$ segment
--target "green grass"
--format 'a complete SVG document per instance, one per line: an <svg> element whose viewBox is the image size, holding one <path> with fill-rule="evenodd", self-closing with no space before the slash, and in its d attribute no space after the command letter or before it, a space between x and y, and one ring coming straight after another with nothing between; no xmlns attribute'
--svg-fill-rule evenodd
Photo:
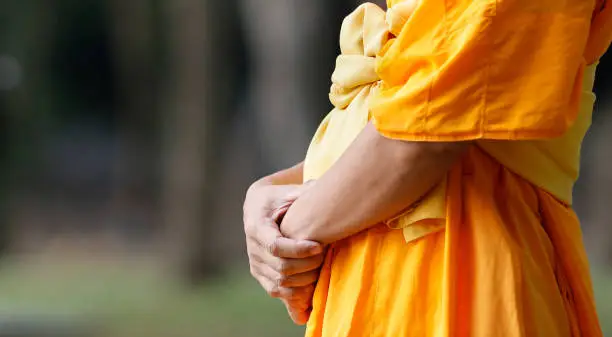
<svg viewBox="0 0 612 337"><path fill-rule="evenodd" d="M14 264L0 269L0 312L34 314L38 313L75 316L77 320L86 320L103 329L102 337L146 337L256 336L300 336L304 331L290 322L280 303L267 297L256 283L243 274L234 274L228 278L200 288L189 291L169 282L147 268L85 267L55 266L36 271Z"/></svg>
<svg viewBox="0 0 612 337"><path fill-rule="evenodd" d="M604 332L604 336L612 336L612 273L609 271L604 271L600 269L595 269L593 273L593 280L594 284L596 301L601 325Z"/></svg>
<svg viewBox="0 0 612 337"><path fill-rule="evenodd" d="M158 337L254 336L278 337L302 336L303 329L295 326L289 321L281 304L268 298L248 274L238 272L203 287L188 291L165 279L145 263L127 266L119 266L112 264L69 265L20 263L4 263L0 268L0 318L6 313L70 315L97 324L100 337ZM594 279L601 320L607 336L612 336L612 277L609 273L595 272Z"/></svg>

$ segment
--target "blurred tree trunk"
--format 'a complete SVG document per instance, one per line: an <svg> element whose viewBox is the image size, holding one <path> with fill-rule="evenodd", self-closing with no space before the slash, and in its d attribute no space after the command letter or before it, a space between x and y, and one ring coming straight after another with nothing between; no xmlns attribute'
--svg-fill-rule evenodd
<svg viewBox="0 0 612 337"><path fill-rule="evenodd" d="M158 114L155 87L157 83L156 72L152 7L152 0L110 0L115 58L116 90L116 105L118 109L115 120L117 133L113 194L112 200L116 214L115 228L132 230L145 224L131 221L129 212L135 212L141 204L154 205L154 186L151 177L155 163L150 155L155 151L155 122ZM148 232L152 231L150 227L145 229Z"/></svg>
<svg viewBox="0 0 612 337"><path fill-rule="evenodd" d="M169 74L166 89L167 98L163 119L163 171L162 194L163 220L170 260L182 275L198 281L208 275L217 273L221 265L220 257L215 257L215 241L212 236L210 216L207 204L207 193L210 189L211 178L210 165L207 161L216 144L210 141L215 138L214 117L213 112L217 112L213 99L218 92L212 68L217 62L216 58L220 56L213 44L214 27L210 23L210 1L178 0L166 0L165 5L166 22L168 30Z"/></svg>
<svg viewBox="0 0 612 337"><path fill-rule="evenodd" d="M321 69L323 63L321 55L329 51L329 42L326 30L329 26L327 1L321 0L302 1L298 0L241 0L242 13L246 27L247 41L254 60L254 73L250 87L253 112L257 117L257 127L265 161L268 165L267 170L289 166L303 159L312 132L317 120L327 108L327 84L321 88L316 76L329 71Z"/></svg>
<svg viewBox="0 0 612 337"><path fill-rule="evenodd" d="M0 115L0 257L4 254L8 246L9 241L8 204L9 203L8 196L10 193L8 186L9 181L8 177L10 173L8 155L9 139L8 135L9 125L9 120L7 115L4 113ZM8 105L0 96L0 108L2 111L6 111Z"/></svg>
<svg viewBox="0 0 612 337"><path fill-rule="evenodd" d="M331 106L328 100L328 92L335 59L339 51L338 40L342 19L360 3L365 1L353 0L334 1L316 0L305 1L295 0L240 0L248 46L252 53L254 65L254 74L250 84L250 89L253 112L256 116L260 144L266 166L266 171L287 167L303 159L310 139L319 120L329 111Z"/></svg>
<svg viewBox="0 0 612 337"><path fill-rule="evenodd" d="M583 167L584 174L581 174L581 187L576 192L578 198L580 214L583 222L584 239L592 264L612 266L612 247L609 243L612 238L612 217L609 212L612 201L612 159L609 155L610 150L607 144L612 144L612 135L609 131L612 127L612 117L608 115L602 115L597 117L586 143L584 154ZM605 113L607 109L602 108L597 110Z"/></svg>
<svg viewBox="0 0 612 337"><path fill-rule="evenodd" d="M0 21L5 29L0 39L1 52L6 56L14 57L23 76L17 87L4 93L2 104L6 109L2 111L4 128L3 139L6 143L6 148L2 156L2 172L0 192L0 250L11 249L14 231L27 231L33 228L11 228L11 205L24 191L31 187L32 182L40 173L41 168L35 160L38 149L47 136L47 124L52 110L49 103L52 99L54 84L51 83L49 66L57 19L57 1L27 3L16 1L2 1L0 7ZM49 229L36 227L35 230L44 231Z"/></svg>

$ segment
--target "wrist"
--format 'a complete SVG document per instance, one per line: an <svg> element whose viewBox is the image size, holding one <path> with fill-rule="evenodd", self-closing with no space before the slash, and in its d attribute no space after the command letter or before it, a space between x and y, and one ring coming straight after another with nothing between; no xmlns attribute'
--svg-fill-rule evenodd
<svg viewBox="0 0 612 337"><path fill-rule="evenodd" d="M314 235L313 230L317 224L314 222L317 220L313 213L308 211L308 203L298 199L286 213L280 226L281 233L286 237L296 240L312 240Z"/></svg>

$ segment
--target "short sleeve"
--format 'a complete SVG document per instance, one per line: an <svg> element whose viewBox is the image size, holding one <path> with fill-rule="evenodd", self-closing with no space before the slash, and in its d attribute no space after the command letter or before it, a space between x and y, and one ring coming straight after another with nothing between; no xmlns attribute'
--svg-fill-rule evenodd
<svg viewBox="0 0 612 337"><path fill-rule="evenodd" d="M415 141L453 141L481 139L521 140L555 138L563 135L576 118L582 89L582 75L585 65L584 52L588 37L595 1L572 0L420 0L419 4L398 35L390 40L380 53L376 67L381 80L380 91L369 103L373 123L380 133L391 138Z"/></svg>

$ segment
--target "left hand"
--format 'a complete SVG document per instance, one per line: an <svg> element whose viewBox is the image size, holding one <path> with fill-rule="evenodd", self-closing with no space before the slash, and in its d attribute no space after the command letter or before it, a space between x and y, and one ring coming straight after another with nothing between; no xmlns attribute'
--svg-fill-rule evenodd
<svg viewBox="0 0 612 337"><path fill-rule="evenodd" d="M322 263L324 258L322 246L315 242L302 240L293 240L282 236L278 223L286 211L307 186L291 186L255 185L249 190L245 204L244 222L251 273L271 296L282 299L286 306L293 321L298 324L303 324L307 322L311 298L314 291L314 284L318 278L318 269Z"/></svg>

